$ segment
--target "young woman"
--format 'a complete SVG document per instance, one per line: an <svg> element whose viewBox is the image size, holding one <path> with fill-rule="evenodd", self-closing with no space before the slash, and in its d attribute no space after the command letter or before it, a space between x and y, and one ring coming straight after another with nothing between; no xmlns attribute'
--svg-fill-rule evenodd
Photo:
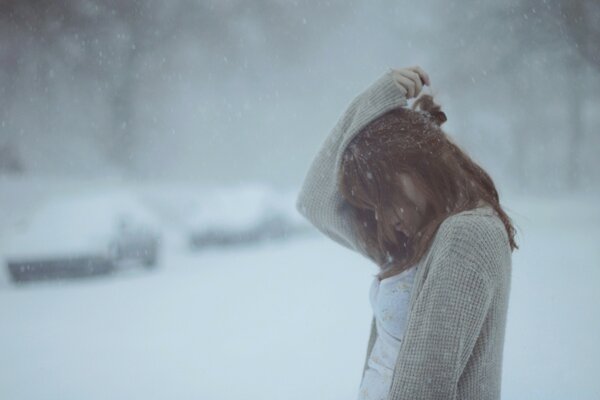
<svg viewBox="0 0 600 400"><path fill-rule="evenodd" d="M424 85L430 85L430 78L420 66L388 70L352 101L322 145L309 169L296 202L297 210L323 233L340 244L361 254L378 265L379 273L374 277L369 294L373 315L361 381L357 400L403 400L500 399L503 350L512 266L511 253L516 247L512 222L500 205L498 193L490 176L440 129L447 117L430 95L423 94L408 108L408 99L418 96Z"/></svg>

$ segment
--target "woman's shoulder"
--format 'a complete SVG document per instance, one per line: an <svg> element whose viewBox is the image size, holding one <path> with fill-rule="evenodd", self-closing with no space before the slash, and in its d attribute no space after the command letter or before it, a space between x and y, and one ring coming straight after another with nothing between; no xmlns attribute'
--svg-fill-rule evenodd
<svg viewBox="0 0 600 400"><path fill-rule="evenodd" d="M493 208L486 206L453 214L444 220L440 225L436 234L435 243L439 253L446 257L450 255L465 261L465 265L470 263L472 268L477 268L486 274L489 279L494 279L498 273L510 266L511 252L507 234L504 224Z"/></svg>
<svg viewBox="0 0 600 400"><path fill-rule="evenodd" d="M501 239L499 234L504 230L505 231L503 222L493 207L489 206L480 207L463 211L449 216L441 223L439 229L442 233L455 239L457 235L462 238L467 237L480 240L487 239Z"/></svg>

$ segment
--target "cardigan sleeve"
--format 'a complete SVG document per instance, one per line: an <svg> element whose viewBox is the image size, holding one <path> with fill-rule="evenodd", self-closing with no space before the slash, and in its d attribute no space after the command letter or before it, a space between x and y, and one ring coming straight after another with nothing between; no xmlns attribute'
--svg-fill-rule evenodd
<svg viewBox="0 0 600 400"><path fill-rule="evenodd" d="M472 228L453 227L449 238L441 245L441 249L433 258L429 273L415 302L398 355L387 400L450 400L456 398L458 381L476 343L491 304L494 290L491 281L483 271L487 263L493 260L493 252L486 251L488 236Z"/></svg>
<svg viewBox="0 0 600 400"><path fill-rule="evenodd" d="M326 236L347 248L361 252L357 239L350 224L348 213L348 205L339 192L338 187L338 174L344 149L357 133L370 122L391 109L408 105L400 85L393 78L392 71L388 70L372 82L353 99L339 118L336 124L330 132L324 139L309 167L295 202L296 210Z"/></svg>

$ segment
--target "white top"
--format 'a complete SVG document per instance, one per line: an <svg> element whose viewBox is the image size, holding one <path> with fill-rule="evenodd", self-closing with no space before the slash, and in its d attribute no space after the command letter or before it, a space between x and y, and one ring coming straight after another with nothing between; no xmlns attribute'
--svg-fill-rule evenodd
<svg viewBox="0 0 600 400"><path fill-rule="evenodd" d="M386 400L391 384L393 371L397 356L406 326L409 302L415 274L419 263L397 275L386 278L381 281L375 276L370 289L369 296L376 322L377 337L374 343L359 390L358 400Z"/></svg>

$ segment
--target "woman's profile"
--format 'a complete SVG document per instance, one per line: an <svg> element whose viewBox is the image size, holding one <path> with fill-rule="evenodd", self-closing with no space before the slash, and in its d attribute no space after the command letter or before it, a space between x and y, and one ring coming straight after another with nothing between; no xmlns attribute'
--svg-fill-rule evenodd
<svg viewBox="0 0 600 400"><path fill-rule="evenodd" d="M491 177L456 144L440 127L448 118L430 95L424 94L417 98L424 85L430 86L430 77L421 67L389 69L354 98L323 142L307 173L296 201L297 210L323 233L336 242L365 256L380 268L370 287L369 299L373 312L365 360L357 400L500 399L504 340L510 289L513 249L518 248L514 239L515 231L510 219L501 207L497 190ZM408 107L408 99L415 97L412 107Z"/></svg>

